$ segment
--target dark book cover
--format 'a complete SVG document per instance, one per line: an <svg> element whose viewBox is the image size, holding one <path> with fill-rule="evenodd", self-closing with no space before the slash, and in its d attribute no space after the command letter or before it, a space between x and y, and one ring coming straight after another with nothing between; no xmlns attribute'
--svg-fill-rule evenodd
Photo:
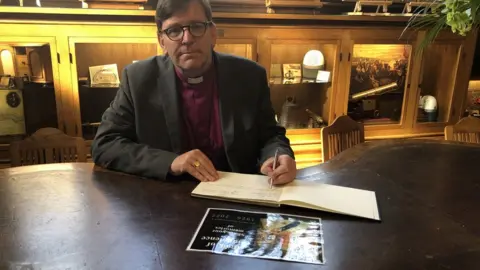
<svg viewBox="0 0 480 270"><path fill-rule="evenodd" d="M268 259L291 261L315 264L325 264L322 223L320 218L273 213L244 211L227 209L209 208L199 225L187 249L189 251L207 252L221 254Z"/></svg>

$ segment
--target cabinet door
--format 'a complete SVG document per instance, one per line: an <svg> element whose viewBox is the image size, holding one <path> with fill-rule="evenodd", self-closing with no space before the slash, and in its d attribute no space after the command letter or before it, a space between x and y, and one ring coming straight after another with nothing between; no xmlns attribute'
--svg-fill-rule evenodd
<svg viewBox="0 0 480 270"><path fill-rule="evenodd" d="M3 36L0 39L0 71L0 143L8 143L12 138L30 135L41 128L52 127L64 130L65 126L62 110L62 98L58 72L57 52L56 41L54 37L37 37Z"/></svg>
<svg viewBox="0 0 480 270"><path fill-rule="evenodd" d="M342 31L321 29L285 29L279 28L262 32L259 41L259 62L267 69L269 80L271 99L279 124L285 127L296 157L297 167L301 168L321 163L321 145L320 128L328 124L333 117L332 113L339 65L339 55ZM317 80L317 74L321 74L321 80ZM305 58L308 52L307 61Z"/></svg>
<svg viewBox="0 0 480 270"><path fill-rule="evenodd" d="M245 27L227 24L216 24L217 38L215 47L215 51L219 52L233 55L246 58L257 62L257 36L258 28L252 27Z"/></svg>
<svg viewBox="0 0 480 270"><path fill-rule="evenodd" d="M278 122L291 132L297 131L302 133L307 129L317 129L327 124L330 118L330 114L332 98L331 98L335 85L335 79L337 68L338 51L340 44L340 40L300 40L277 39L266 42L267 49L262 52L262 63L270 63L266 67L268 72L272 103L276 114ZM304 64L304 59L307 53L317 53L319 60L319 66L311 66ZM317 82L317 76L319 71L326 75L324 81Z"/></svg>
<svg viewBox="0 0 480 270"><path fill-rule="evenodd" d="M422 67L419 80L417 99L417 109L415 115L416 128L422 129L423 128L439 126L443 130L446 124L450 122L450 118L452 110L452 101L457 78L456 77L462 49L462 45L461 41L449 40L437 40L426 48L423 52L422 63Z"/></svg>
<svg viewBox="0 0 480 270"><path fill-rule="evenodd" d="M122 71L128 65L138 60L142 60L163 53L158 43L156 38L117 38L83 37L71 37L69 40L69 48L71 59L72 88L73 92L76 116L75 117L75 133L87 140L91 140L95 135L103 114L117 93Z"/></svg>
<svg viewBox="0 0 480 270"><path fill-rule="evenodd" d="M256 47L256 39L250 39L228 38L221 38L218 39L215 47L215 51L223 53L231 54L237 56L246 58L251 60L256 61L257 56Z"/></svg>
<svg viewBox="0 0 480 270"><path fill-rule="evenodd" d="M346 104L346 109L345 113L355 120L364 123L367 136L386 135L389 131L393 134L397 130L411 127L407 120L407 100L410 88L409 84L413 62L414 48L412 44L415 39L404 40L398 39L401 35L400 31L387 30L383 31L361 30L351 32L351 39L347 58L349 65L346 71L348 80L344 84L346 92L345 98Z"/></svg>
<svg viewBox="0 0 480 270"><path fill-rule="evenodd" d="M420 134L439 135L443 135L445 126L455 124L463 115L465 107L465 98L467 95L471 69L477 33L472 32L465 37L458 35L446 30L442 32L436 37L435 41L422 51L421 69L419 70L418 89L412 102L416 105L413 116L414 120L414 131ZM419 36L424 34L422 31Z"/></svg>

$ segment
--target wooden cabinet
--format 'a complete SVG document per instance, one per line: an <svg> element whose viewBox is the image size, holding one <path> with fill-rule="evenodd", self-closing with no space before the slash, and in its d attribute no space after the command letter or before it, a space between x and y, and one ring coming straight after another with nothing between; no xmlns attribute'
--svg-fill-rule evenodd
<svg viewBox="0 0 480 270"><path fill-rule="evenodd" d="M353 119L364 124L366 137L373 137L380 135L395 134L399 129L403 134L409 124L407 118L410 104L407 99L412 89L410 82L416 63L413 58L417 37L415 33L408 35L410 39L402 39L402 29L386 29L364 30L347 30L344 58L345 62L343 72L344 81L342 82L337 95L343 103L337 102L338 109L336 109L337 114L347 114Z"/></svg>
<svg viewBox="0 0 480 270"><path fill-rule="evenodd" d="M233 54L256 61L267 69L272 102L279 124L285 125L300 168L321 163L321 149L320 128L330 123L338 116L347 114L364 124L367 140L387 138L441 135L446 124L457 122L463 112L476 38L475 34L463 37L448 33L441 34L435 43L422 52L416 49L425 32L415 31L402 34L407 18L378 17L377 22L367 16L326 16L267 14L258 15L248 14L216 13L217 38L216 51ZM116 64L119 77L125 66L135 61L163 53L157 41L155 24L149 20L153 11L125 11L119 12L95 10L51 10L52 17L43 16L40 24L9 8L0 8L0 14L9 12L11 18L18 17L22 22L0 21L0 44L35 43L49 49L50 55L42 62L45 67L51 66L51 73L42 73L45 78L51 76L54 93L57 126L70 135L82 136L89 141L93 138L101 115L113 98L117 90L116 86L92 87L89 66ZM304 79L309 70L302 65L306 54L312 52L321 52L323 61L322 74L328 74L327 80ZM70 22L54 21L55 13L63 13L73 17ZM439 108L434 114L422 107L427 100L431 106L433 99ZM35 33L30 37L22 37L17 33ZM80 18L88 23L79 23ZM296 78L296 67L300 78Z"/></svg>
<svg viewBox="0 0 480 270"><path fill-rule="evenodd" d="M342 31L334 31L324 28L300 27L279 27L264 30L259 33L259 63L265 67L268 72L272 103L279 123L285 127L295 153L298 166L302 167L321 163L321 150L320 129L322 125L322 121L314 121L312 113L327 123L333 120L334 96L337 86L337 79L339 71L339 54L341 47ZM302 69L305 55L312 51L320 51L324 63L322 69L330 74L330 79L320 83L315 82L315 76L311 77ZM291 72L291 67L296 75L290 79L286 73Z"/></svg>
<svg viewBox="0 0 480 270"><path fill-rule="evenodd" d="M120 38L102 37L93 37L69 37L69 51L71 62L71 79L75 110L75 134L87 140L93 140L100 122L103 112L107 109L117 92L121 78L122 72L126 66L136 61L148 58L163 53L158 43L156 38L144 37L131 38L131 37ZM100 67L102 66L107 67L96 70L90 68L94 67ZM99 76L105 76L103 81L98 80ZM114 65L111 73L109 65Z"/></svg>
<svg viewBox="0 0 480 270"><path fill-rule="evenodd" d="M0 89L0 163L9 163L8 146L11 141L32 133L43 127L53 127L65 130L66 124L62 108L63 99L62 94L62 86L59 79L59 67L57 63L57 44L54 36L23 36L18 33L26 33L30 31L16 31L2 25L0 29L0 48L11 48L10 52L15 67L13 72L3 68L0 76L14 76L14 85Z"/></svg>

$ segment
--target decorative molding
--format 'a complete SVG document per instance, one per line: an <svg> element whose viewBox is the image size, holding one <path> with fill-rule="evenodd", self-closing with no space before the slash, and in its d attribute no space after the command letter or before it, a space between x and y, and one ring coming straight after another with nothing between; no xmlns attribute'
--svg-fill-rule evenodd
<svg viewBox="0 0 480 270"><path fill-rule="evenodd" d="M266 0L266 7L271 8L279 7L300 8L320 8L324 5L323 4L320 0Z"/></svg>
<svg viewBox="0 0 480 270"><path fill-rule="evenodd" d="M322 8L323 4L321 0L265 0L265 5L267 8L267 13L271 14L272 13L276 13L278 9L279 10L284 9L305 9L310 10L315 14L317 9Z"/></svg>
<svg viewBox="0 0 480 270"><path fill-rule="evenodd" d="M243 13L265 13L266 11L264 0L210 0L210 3L214 12L222 12Z"/></svg>
<svg viewBox="0 0 480 270"><path fill-rule="evenodd" d="M122 9L143 10L144 6L147 2L147 0L79 0L82 4L82 8L86 8L107 9Z"/></svg>
<svg viewBox="0 0 480 270"><path fill-rule="evenodd" d="M212 7L217 6L237 6L235 7L242 6L264 6L264 0L210 0L210 3Z"/></svg>

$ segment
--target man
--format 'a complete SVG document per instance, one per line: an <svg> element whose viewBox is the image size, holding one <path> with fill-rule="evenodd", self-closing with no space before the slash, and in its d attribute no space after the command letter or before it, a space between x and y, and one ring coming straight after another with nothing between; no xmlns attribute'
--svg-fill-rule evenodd
<svg viewBox="0 0 480 270"><path fill-rule="evenodd" d="M265 69L253 61L229 55L217 53L213 50L216 40L216 28L212 20L212 12L207 0L159 0L156 13L159 43L167 55L154 57L131 64L124 69L120 88L114 100L105 112L92 146L92 155L95 163L110 169L152 178L163 179L188 173L200 181L216 181L219 177L218 170L244 173L262 173L271 177L274 184L283 184L292 181L297 173L293 152L285 135L285 129L276 124L270 98ZM273 170L274 156L278 149L277 169Z"/></svg>

